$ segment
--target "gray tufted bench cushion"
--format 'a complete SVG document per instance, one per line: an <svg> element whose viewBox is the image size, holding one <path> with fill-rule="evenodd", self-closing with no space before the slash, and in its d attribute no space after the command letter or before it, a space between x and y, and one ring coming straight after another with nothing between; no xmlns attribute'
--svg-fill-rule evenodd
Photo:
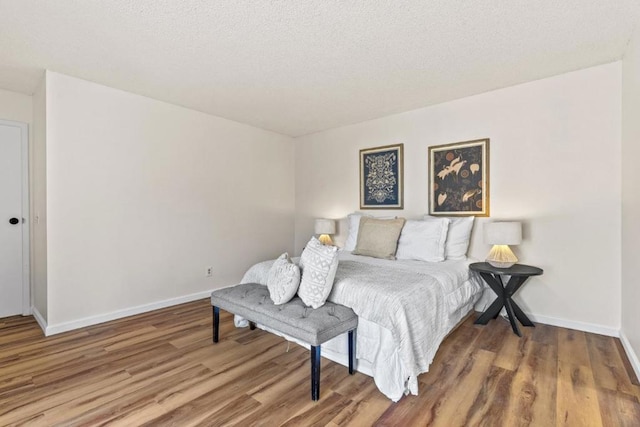
<svg viewBox="0 0 640 427"><path fill-rule="evenodd" d="M320 350L321 344L345 332L349 332L349 372L353 375L355 358L355 342L354 331L357 327L358 319L356 314L350 308L327 301L323 306L316 309L306 307L300 298L296 297L286 304L275 305L271 299L267 287L259 284L249 283L221 289L212 292L211 301L213 308L213 341L218 343L219 321L219 308L234 314L240 315L251 322L257 323L305 342L311 345L312 373L312 399L316 401L319 397Z"/></svg>

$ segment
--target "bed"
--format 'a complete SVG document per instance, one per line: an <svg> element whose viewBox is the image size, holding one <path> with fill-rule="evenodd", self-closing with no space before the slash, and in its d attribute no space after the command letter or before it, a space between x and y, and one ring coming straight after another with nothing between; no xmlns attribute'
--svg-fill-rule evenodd
<svg viewBox="0 0 640 427"><path fill-rule="evenodd" d="M418 395L418 375L427 372L440 344L446 336L462 319L466 317L480 299L485 288L480 277L470 272L468 266L472 260L447 260L440 262L430 262L410 260L388 260L356 255L342 249L338 254L339 262L333 288L327 300L353 308L359 319L357 334L357 370L372 377L380 391L395 403L407 393ZM347 334L337 337L323 345L323 356L347 366ZM266 261L252 266L243 277L242 283L265 283L273 261ZM236 318L236 326L245 326L242 318Z"/></svg>

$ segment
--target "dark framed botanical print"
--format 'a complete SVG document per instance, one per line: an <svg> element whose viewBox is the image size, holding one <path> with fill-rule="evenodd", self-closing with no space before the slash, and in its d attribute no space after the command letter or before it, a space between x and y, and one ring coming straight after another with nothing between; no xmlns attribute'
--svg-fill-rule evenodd
<svg viewBox="0 0 640 427"><path fill-rule="evenodd" d="M360 209L403 209L403 144L392 145L370 148L360 150Z"/></svg>
<svg viewBox="0 0 640 427"><path fill-rule="evenodd" d="M429 191L429 215L460 216L477 216L484 217L489 216L489 139L475 140L429 147L428 151Z"/></svg>

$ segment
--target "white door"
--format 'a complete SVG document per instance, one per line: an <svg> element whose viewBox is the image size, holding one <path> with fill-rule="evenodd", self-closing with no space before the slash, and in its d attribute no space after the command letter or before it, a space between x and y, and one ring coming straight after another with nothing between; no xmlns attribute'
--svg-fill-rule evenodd
<svg viewBox="0 0 640 427"><path fill-rule="evenodd" d="M26 126L16 123L0 121L0 318L23 313L23 274L24 270L23 247L23 218L25 214L23 210L23 142L26 138Z"/></svg>

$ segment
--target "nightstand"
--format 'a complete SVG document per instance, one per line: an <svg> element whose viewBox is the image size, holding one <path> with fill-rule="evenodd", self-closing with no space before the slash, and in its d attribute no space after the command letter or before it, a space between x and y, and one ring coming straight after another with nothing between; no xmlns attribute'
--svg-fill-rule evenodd
<svg viewBox="0 0 640 427"><path fill-rule="evenodd" d="M473 263L469 265L470 270L478 272L485 281L498 296L495 300L484 313L482 313L474 323L479 324L486 325L491 318L495 319L499 314L503 306L506 309L513 332L519 336L522 336L518 325L516 319L523 325L533 327L535 326L519 307L511 298L516 293L529 277L543 274L543 270L536 267L520 264L516 264L509 268L500 268L494 267L484 261L477 263ZM502 276L511 276L505 287L503 282Z"/></svg>

